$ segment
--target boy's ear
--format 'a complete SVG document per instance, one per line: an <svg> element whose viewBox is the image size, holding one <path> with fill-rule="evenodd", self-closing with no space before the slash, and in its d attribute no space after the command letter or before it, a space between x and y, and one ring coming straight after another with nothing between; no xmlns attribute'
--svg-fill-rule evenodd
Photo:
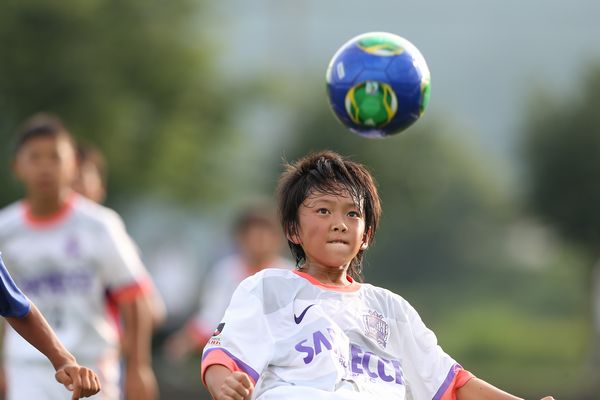
<svg viewBox="0 0 600 400"><path fill-rule="evenodd" d="M370 229L363 234L362 243L360 249L361 250L365 250L368 248L371 238L371 231Z"/></svg>
<svg viewBox="0 0 600 400"><path fill-rule="evenodd" d="M292 234L288 232L286 234L286 238L291 242L297 245L299 245L301 244L300 237L299 239L298 235Z"/></svg>

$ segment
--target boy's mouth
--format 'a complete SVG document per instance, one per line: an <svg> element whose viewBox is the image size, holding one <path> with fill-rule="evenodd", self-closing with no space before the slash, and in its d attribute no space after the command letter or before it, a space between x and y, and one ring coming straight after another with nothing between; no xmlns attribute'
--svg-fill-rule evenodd
<svg viewBox="0 0 600 400"><path fill-rule="evenodd" d="M346 244L347 246L348 242L345 241L340 239L334 239L336 240L331 240L326 243L333 244Z"/></svg>

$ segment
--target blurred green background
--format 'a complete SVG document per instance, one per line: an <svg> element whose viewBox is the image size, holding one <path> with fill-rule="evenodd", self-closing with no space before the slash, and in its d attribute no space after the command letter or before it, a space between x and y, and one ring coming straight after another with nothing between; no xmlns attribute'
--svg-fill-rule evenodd
<svg viewBox="0 0 600 400"><path fill-rule="evenodd" d="M3 165L0 169L0 207L10 203L23 194L10 173L12 133L25 118L39 110L59 113L76 136L95 142L106 154L109 165L109 205L122 214L173 314L162 332L157 334L155 365L164 399L191 399L200 396L199 358L191 358L182 365L172 365L160 355L161 339L193 312L204 269L227 250L231 214L249 198L272 193L283 160L293 160L311 150L330 148L369 165L379 183L384 210L381 227L366 260L366 280L400 293L415 306L447 352L475 374L508 391L533 399L548 393L562 399L597 399L599 366L598 301L594 268L600 249L600 91L599 4L592 1L509 1L494 5L468 0L405 5L391 0L318 2L226 1L7 0L0 3L0 146ZM378 30L390 31L410 39L423 53L433 74L430 110L414 127L394 138L372 141L351 134L338 124L326 104L324 74L328 60L342 43L359 33Z"/></svg>

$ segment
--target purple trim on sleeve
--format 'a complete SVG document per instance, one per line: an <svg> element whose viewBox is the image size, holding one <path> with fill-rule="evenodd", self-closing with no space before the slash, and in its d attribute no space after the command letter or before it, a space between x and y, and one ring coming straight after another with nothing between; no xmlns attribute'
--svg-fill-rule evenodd
<svg viewBox="0 0 600 400"><path fill-rule="evenodd" d="M211 351L219 350L223 352L235 362L239 368L249 375L256 383L259 378L259 374L255 370L245 363L233 355L225 349L217 347L218 348L213 348L206 350L202 357L202 362Z"/></svg>
<svg viewBox="0 0 600 400"><path fill-rule="evenodd" d="M432 400L440 400L447 390L454 379L459 370L463 367L457 363L455 363L450 369L447 375L447 376L438 390L434 396Z"/></svg>

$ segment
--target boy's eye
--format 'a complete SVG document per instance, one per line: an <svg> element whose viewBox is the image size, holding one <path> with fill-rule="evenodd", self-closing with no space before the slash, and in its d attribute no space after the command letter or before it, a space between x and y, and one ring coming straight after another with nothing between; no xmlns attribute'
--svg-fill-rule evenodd
<svg viewBox="0 0 600 400"><path fill-rule="evenodd" d="M354 218L359 217L360 217L360 213L356 211L349 211L347 215L350 217Z"/></svg>
<svg viewBox="0 0 600 400"><path fill-rule="evenodd" d="M318 210L317 208L317 213L320 214L326 214L330 211L328 209L324 208L319 208Z"/></svg>

